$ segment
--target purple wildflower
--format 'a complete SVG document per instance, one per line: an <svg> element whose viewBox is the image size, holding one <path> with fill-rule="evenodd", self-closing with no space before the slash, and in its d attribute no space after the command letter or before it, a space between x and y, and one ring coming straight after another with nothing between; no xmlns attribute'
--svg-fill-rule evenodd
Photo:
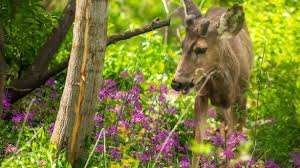
<svg viewBox="0 0 300 168"><path fill-rule="evenodd" d="M104 145L101 144L96 146L96 151L100 153L101 154L103 154L104 150Z"/></svg>
<svg viewBox="0 0 300 168"><path fill-rule="evenodd" d="M54 87L55 83L55 80L53 79L48 79L45 84L45 86L52 87Z"/></svg>
<svg viewBox="0 0 300 168"><path fill-rule="evenodd" d="M164 146L159 144L160 145L156 145L156 150L161 151L165 154L169 153L171 149L171 143L167 142L167 144L166 142Z"/></svg>
<svg viewBox="0 0 300 168"><path fill-rule="evenodd" d="M246 136L242 133L232 133L229 138L228 145L233 148L237 146L240 141L246 141Z"/></svg>
<svg viewBox="0 0 300 168"><path fill-rule="evenodd" d="M130 92L131 94L136 95L140 94L140 90L139 87L135 86L130 90Z"/></svg>
<svg viewBox="0 0 300 168"><path fill-rule="evenodd" d="M54 90L52 90L50 94L50 98L52 98L52 99L57 97L58 95L58 93Z"/></svg>
<svg viewBox="0 0 300 168"><path fill-rule="evenodd" d="M149 90L152 92L156 92L157 91L157 87L156 89L155 85L151 84L149 87Z"/></svg>
<svg viewBox="0 0 300 168"><path fill-rule="evenodd" d="M189 165L189 161L187 157L188 156L183 156L179 163L179 167L188 168L190 164Z"/></svg>
<svg viewBox="0 0 300 168"><path fill-rule="evenodd" d="M139 112L133 111L131 113L131 118L132 116L131 120L133 123L137 123L141 122L145 120L145 116L143 112Z"/></svg>
<svg viewBox="0 0 300 168"><path fill-rule="evenodd" d="M11 102L11 97L9 95L5 95L2 99L1 103L3 106L5 110L9 110L11 107L11 105L10 100Z"/></svg>
<svg viewBox="0 0 300 168"><path fill-rule="evenodd" d="M190 119L187 119L186 121L185 119L184 126L186 129L190 129L194 128L194 121Z"/></svg>
<svg viewBox="0 0 300 168"><path fill-rule="evenodd" d="M228 148L223 151L223 155L229 160L231 160L235 158L235 155L232 149L230 148Z"/></svg>
<svg viewBox="0 0 300 168"><path fill-rule="evenodd" d="M106 80L104 80L105 87L106 86L110 88L112 88L116 86L116 82L114 80L110 79Z"/></svg>
<svg viewBox="0 0 300 168"><path fill-rule="evenodd" d="M135 103L134 106L135 109L138 110L142 110L142 106L143 108L142 104L138 103Z"/></svg>
<svg viewBox="0 0 300 168"><path fill-rule="evenodd" d="M224 139L221 137L219 133L216 133L218 134L214 137L210 139L212 143L212 144L216 145L220 145L223 146L225 143Z"/></svg>
<svg viewBox="0 0 300 168"><path fill-rule="evenodd" d="M100 101L103 101L108 95L109 94L108 89L104 88L102 88L99 92L99 96L98 97Z"/></svg>
<svg viewBox="0 0 300 168"><path fill-rule="evenodd" d="M208 111L208 115L209 115L214 118L218 117L217 116L216 110L215 112L213 109L209 108Z"/></svg>
<svg viewBox="0 0 300 168"><path fill-rule="evenodd" d="M110 108L109 111L111 112L120 113L123 107L122 105L118 105L114 108Z"/></svg>
<svg viewBox="0 0 300 168"><path fill-rule="evenodd" d="M150 157L150 153L149 152L145 152L141 154L137 154L137 158L142 162L144 163L149 161Z"/></svg>
<svg viewBox="0 0 300 168"><path fill-rule="evenodd" d="M251 160L247 160L246 163L247 168L248 167L251 167L255 162L254 161L250 159Z"/></svg>
<svg viewBox="0 0 300 168"><path fill-rule="evenodd" d="M125 70L121 72L120 75L121 78L125 78L129 76L129 74L127 70Z"/></svg>
<svg viewBox="0 0 300 168"><path fill-rule="evenodd" d="M49 127L47 131L49 133L47 134L52 134L54 129L55 124L56 123L52 122Z"/></svg>
<svg viewBox="0 0 300 168"><path fill-rule="evenodd" d="M115 99L121 99L125 96L124 95L122 92L118 91L115 95Z"/></svg>
<svg viewBox="0 0 300 168"><path fill-rule="evenodd" d="M114 126L112 126L108 128L106 133L109 135L116 134L118 133L118 131L117 127L113 125Z"/></svg>
<svg viewBox="0 0 300 168"><path fill-rule="evenodd" d="M281 168L274 162L276 161L270 160L268 161L267 162L265 166L267 167L265 168Z"/></svg>
<svg viewBox="0 0 300 168"><path fill-rule="evenodd" d="M139 84L143 82L144 80L144 76L142 72L140 71L138 71L134 74L133 79L134 82Z"/></svg>
<svg viewBox="0 0 300 168"><path fill-rule="evenodd" d="M121 127L123 127L127 128L127 129L131 127L129 122L127 121L121 121L119 122Z"/></svg>
<svg viewBox="0 0 300 168"><path fill-rule="evenodd" d="M235 164L235 168L242 168L241 164L237 163Z"/></svg>
<svg viewBox="0 0 300 168"><path fill-rule="evenodd" d="M102 115L98 114L96 114L94 118L94 121L98 122L102 122L104 119Z"/></svg>
<svg viewBox="0 0 300 168"><path fill-rule="evenodd" d="M295 151L294 151L290 153L291 158L292 156L293 166L298 167L300 167L300 153Z"/></svg>
<svg viewBox="0 0 300 168"><path fill-rule="evenodd" d="M161 85L160 88L161 93L169 94L168 93L169 91L167 86L165 85Z"/></svg>
<svg viewBox="0 0 300 168"><path fill-rule="evenodd" d="M120 160L121 156L121 152L116 148L115 147L111 149L109 153L110 153L110 155L114 158L112 159L119 160Z"/></svg>
<svg viewBox="0 0 300 168"><path fill-rule="evenodd" d="M23 114L19 114L14 116L13 116L11 120L13 123L19 123L23 121L24 119L24 115Z"/></svg>
<svg viewBox="0 0 300 168"><path fill-rule="evenodd" d="M211 160L210 167L211 168L217 168L216 164L212 161Z"/></svg>
<svg viewBox="0 0 300 168"><path fill-rule="evenodd" d="M168 112L172 114L176 114L177 113L177 109L174 107L172 107L168 109Z"/></svg>
<svg viewBox="0 0 300 168"><path fill-rule="evenodd" d="M161 94L160 96L159 94L159 101L163 103L167 102L166 101L166 97L165 96Z"/></svg>
<svg viewBox="0 0 300 168"><path fill-rule="evenodd" d="M148 107L149 112L150 111L154 111L155 109L155 107L151 105L151 106Z"/></svg>
<svg viewBox="0 0 300 168"><path fill-rule="evenodd" d="M17 148L15 146L11 145L10 145L6 147L5 150L6 155L7 153L11 153L17 150Z"/></svg>

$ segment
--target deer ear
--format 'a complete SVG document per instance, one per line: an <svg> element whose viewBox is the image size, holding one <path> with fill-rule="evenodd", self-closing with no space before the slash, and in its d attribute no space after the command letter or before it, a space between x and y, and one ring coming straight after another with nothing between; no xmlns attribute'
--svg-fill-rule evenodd
<svg viewBox="0 0 300 168"><path fill-rule="evenodd" d="M217 31L219 35L222 38L230 38L238 34L240 30L241 30L243 26L245 21L244 14L242 6L235 4L234 6L226 11L227 12L223 14L220 19L217 27Z"/></svg>

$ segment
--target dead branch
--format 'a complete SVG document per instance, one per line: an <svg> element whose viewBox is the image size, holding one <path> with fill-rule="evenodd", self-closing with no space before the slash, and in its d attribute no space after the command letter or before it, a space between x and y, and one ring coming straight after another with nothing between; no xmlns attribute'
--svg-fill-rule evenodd
<svg viewBox="0 0 300 168"><path fill-rule="evenodd" d="M170 20L160 21L158 17L157 19L153 20L150 24L143 26L143 27L121 33L114 35L110 36L107 41L107 45L113 44L119 41L128 39L138 35L146 33L162 27L169 26L170 24Z"/></svg>

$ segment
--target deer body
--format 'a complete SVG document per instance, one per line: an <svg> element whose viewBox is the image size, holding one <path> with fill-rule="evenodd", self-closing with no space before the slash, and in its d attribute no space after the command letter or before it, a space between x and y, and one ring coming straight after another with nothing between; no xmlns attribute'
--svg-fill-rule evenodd
<svg viewBox="0 0 300 168"><path fill-rule="evenodd" d="M229 39L226 38L217 40L215 44L210 44L215 47L211 52L206 54L214 55L204 66L208 67L204 69L211 69L215 71L205 88L203 92L210 98L212 104L218 107L228 108L239 99L243 93L247 88L247 84L252 63L253 56L252 55L252 47L248 32L245 24L237 35ZM209 10L207 14L207 18L213 17L218 19L225 12L223 8L214 8Z"/></svg>
<svg viewBox="0 0 300 168"><path fill-rule="evenodd" d="M219 8L210 8L207 13L203 16L194 3L190 0L183 0L186 13L186 36L182 43L183 55L179 63L173 80L171 85L173 89L187 94L190 88L195 88L197 95L195 99L195 104L194 108L195 114L195 140L202 144L205 129L206 115L208 108L208 99L210 99L212 104L218 108L225 120L230 131L234 130L238 122L241 129L246 118L237 118L234 113L236 111L246 111L246 99L243 95L247 89L247 85L253 60L252 43L245 23L243 10L241 6L235 4L231 9ZM198 154L193 153L193 160L192 167L198 167L200 158Z"/></svg>

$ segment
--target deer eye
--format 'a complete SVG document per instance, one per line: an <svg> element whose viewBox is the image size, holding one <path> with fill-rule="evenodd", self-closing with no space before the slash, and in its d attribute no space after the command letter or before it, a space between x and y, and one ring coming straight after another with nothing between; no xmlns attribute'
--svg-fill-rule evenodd
<svg viewBox="0 0 300 168"><path fill-rule="evenodd" d="M198 54L204 54L207 50L207 48L204 48L198 47L194 49L195 53Z"/></svg>

